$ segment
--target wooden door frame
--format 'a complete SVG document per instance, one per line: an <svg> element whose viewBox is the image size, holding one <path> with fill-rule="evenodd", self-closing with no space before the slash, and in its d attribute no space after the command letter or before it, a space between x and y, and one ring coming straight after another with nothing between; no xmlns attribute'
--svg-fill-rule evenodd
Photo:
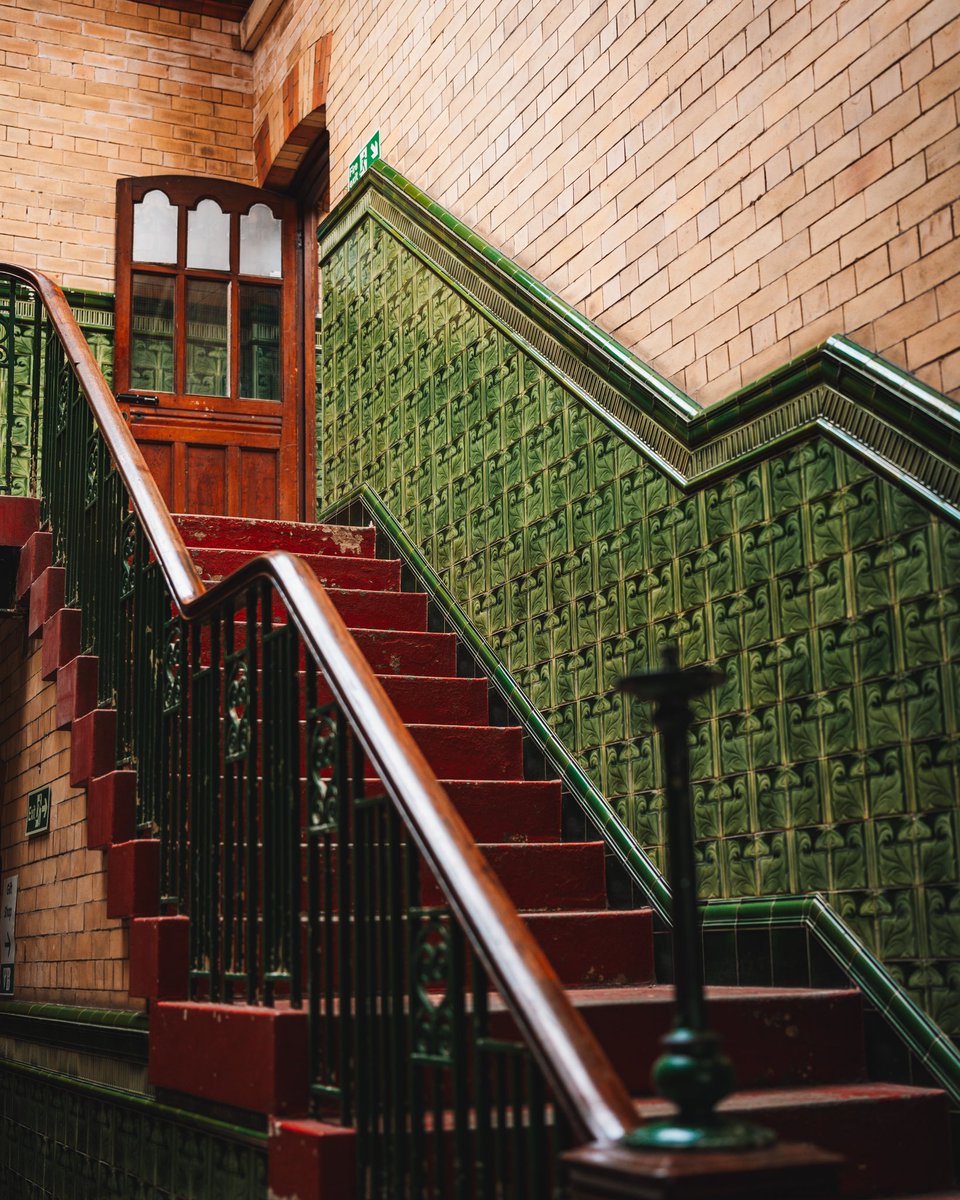
<svg viewBox="0 0 960 1200"><path fill-rule="evenodd" d="M181 462L185 446L177 441L177 425L188 426L190 411L209 408L211 398L221 401L222 414L212 421L207 439L225 446L228 457L240 447L227 436L249 431L252 447L270 426L279 430L276 457L276 516L303 520L305 490L301 465L303 389L302 356L298 349L301 305L303 300L301 256L298 251L300 216L292 196L226 180L163 175L122 179L117 182L116 325L115 387L132 424L157 435L158 442L169 436L175 463L179 444ZM207 197L237 217L261 202L286 223L287 233L282 240L282 278L265 281L280 289L280 400L243 400L239 394L239 362L231 363L227 398L194 397L186 393L171 392L168 405L138 404L130 382L132 276L135 270L173 278L180 290L189 270L186 266L186 213ZM154 266L133 261L133 205L154 189L162 192L180 211L177 264ZM171 473L170 499L173 509L185 507L185 485L179 469ZM238 504L240 483L230 468L223 485L228 509ZM218 274L239 282L238 233L234 227L230 270ZM184 356L186 328L175 331L175 355ZM238 291L231 320L231 344L236 354ZM293 471L298 481L292 495L282 487ZM217 272L196 272L196 277L217 277ZM182 299L177 313L185 321Z"/></svg>

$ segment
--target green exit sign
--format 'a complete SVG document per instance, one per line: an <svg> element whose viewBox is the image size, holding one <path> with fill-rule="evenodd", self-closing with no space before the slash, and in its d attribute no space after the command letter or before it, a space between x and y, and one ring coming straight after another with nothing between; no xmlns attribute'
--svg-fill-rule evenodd
<svg viewBox="0 0 960 1200"><path fill-rule="evenodd" d="M26 832L27 838L49 832L51 801L51 791L49 785L29 793L28 799Z"/></svg>
<svg viewBox="0 0 960 1200"><path fill-rule="evenodd" d="M380 134L378 130L370 139L364 149L351 163L349 168L348 187L352 188L365 173L371 164L381 156L380 139Z"/></svg>

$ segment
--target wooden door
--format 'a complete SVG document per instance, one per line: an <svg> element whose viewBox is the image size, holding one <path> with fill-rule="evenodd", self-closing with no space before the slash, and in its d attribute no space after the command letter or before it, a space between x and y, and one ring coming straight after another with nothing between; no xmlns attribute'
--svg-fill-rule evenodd
<svg viewBox="0 0 960 1200"><path fill-rule="evenodd" d="M159 176L119 181L117 191L115 388L135 437L172 511L290 519L300 518L301 468L297 432L300 397L297 226L297 208L290 198L243 185L189 177Z"/></svg>

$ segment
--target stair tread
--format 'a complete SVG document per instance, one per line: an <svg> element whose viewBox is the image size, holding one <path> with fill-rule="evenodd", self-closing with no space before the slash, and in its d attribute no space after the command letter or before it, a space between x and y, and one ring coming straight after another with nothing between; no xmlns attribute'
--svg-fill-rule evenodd
<svg viewBox="0 0 960 1200"><path fill-rule="evenodd" d="M340 553L351 556L367 545L372 552L375 532L372 526L351 526L215 515L185 514L171 514L188 546L200 543L209 548L238 549L248 548L253 542L269 544L271 548L290 549L295 553L301 553L296 545L309 545L310 541L319 539L332 541Z"/></svg>

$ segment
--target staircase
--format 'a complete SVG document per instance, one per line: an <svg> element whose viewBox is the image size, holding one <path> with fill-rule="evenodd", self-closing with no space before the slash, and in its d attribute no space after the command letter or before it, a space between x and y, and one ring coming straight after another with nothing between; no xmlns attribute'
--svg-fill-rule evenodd
<svg viewBox="0 0 960 1200"><path fill-rule="evenodd" d="M428 631L428 596L400 591L400 563L375 558L375 530L301 525L205 516L177 516L175 520L202 579L215 582L264 549L284 549L300 555L312 566L511 898L520 909L575 1004L624 1079L643 1117L661 1117L668 1107L649 1093L649 1071L671 1018L670 989L653 978L653 916L648 910L616 911L607 908L603 843L561 841L561 784L525 779L522 730L490 725L486 680L458 676L456 636ZM784 1140L810 1142L843 1155L842 1193L852 1197L953 1196L947 1101L942 1092L866 1079L861 997L852 990L722 988L710 989L711 1018L736 1066L740 1090L724 1106L774 1128ZM510 1016L495 996L490 999L494 1031L506 1038L514 1033ZM427 880L423 902L440 902L439 888Z"/></svg>

